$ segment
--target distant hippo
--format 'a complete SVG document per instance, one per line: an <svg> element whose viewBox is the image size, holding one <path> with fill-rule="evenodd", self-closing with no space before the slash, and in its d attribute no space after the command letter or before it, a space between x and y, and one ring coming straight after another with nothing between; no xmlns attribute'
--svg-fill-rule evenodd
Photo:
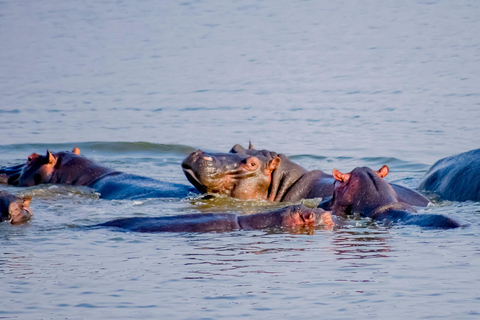
<svg viewBox="0 0 480 320"><path fill-rule="evenodd" d="M182 163L183 170L188 179L201 193L222 194L240 199L255 199L282 202L295 202L302 199L317 198L330 198L333 193L333 186L335 179L330 175L320 170L308 171L290 160L285 155L265 150L257 150L250 144L248 150L237 144L227 153L206 153L198 149L190 154ZM417 206L428 206L429 200L417 192L399 185L391 184L399 199L406 203ZM323 209L329 209L329 203L327 200L323 205Z"/></svg>
<svg viewBox="0 0 480 320"><path fill-rule="evenodd" d="M31 201L31 197L24 197L20 198L16 196L4 191L0 191L0 221L8 221L12 224L18 224L26 222L30 220L33 214L29 206Z"/></svg>
<svg viewBox="0 0 480 320"><path fill-rule="evenodd" d="M311 209L298 205L283 208L275 211L242 216L228 213L200 213L161 217L143 218L139 217L118 219L107 222L96 226L103 227L116 227L137 232L221 232L239 230L251 230L281 227L315 226L322 225L328 228L332 228L334 224L330 212L326 212L321 209Z"/></svg>
<svg viewBox="0 0 480 320"><path fill-rule="evenodd" d="M352 172L344 174L334 168L333 175L336 180L331 207L333 215L342 216L357 214L388 224L398 222L410 225L417 225L422 227L439 228L455 228L461 225L452 219L442 215L432 214L416 214L416 210L411 206L403 202L399 201L398 197L391 185L386 182L383 178L388 174L389 170L387 166L383 166L380 170L374 171L367 167L363 167L355 168Z"/></svg>
<svg viewBox="0 0 480 320"><path fill-rule="evenodd" d="M190 186L165 182L146 177L120 172L100 165L93 161L81 156L79 148L74 148L72 152L64 152L52 153L48 151L44 157L35 153L29 156L26 164L0 169L0 180L14 186L27 187L43 184L59 184L90 187L100 194L101 199L134 199L157 198L174 198L185 197L197 191Z"/></svg>
<svg viewBox="0 0 480 320"><path fill-rule="evenodd" d="M419 189L435 193L443 200L458 201L465 201L467 200L480 201L480 148L463 153L444 158L436 162L428 171L420 183Z"/></svg>

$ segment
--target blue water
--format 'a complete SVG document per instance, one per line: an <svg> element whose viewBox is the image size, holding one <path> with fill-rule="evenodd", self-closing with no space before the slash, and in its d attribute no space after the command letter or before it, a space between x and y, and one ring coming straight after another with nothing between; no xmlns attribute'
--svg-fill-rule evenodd
<svg viewBox="0 0 480 320"><path fill-rule="evenodd" d="M307 169L351 171L354 167L366 165L376 169L387 163L391 171L387 179L414 188L436 159L479 147L480 125L480 3L473 1L419 1L411 2L367 1L22 1L0 1L0 167L23 163L31 152L60 151L79 147L84 155L118 170L188 185L179 164L193 150L227 151L237 142L283 153ZM0 186L11 193L32 195L33 220L24 226L0 225L2 248L0 252L0 317L16 319L105 319L109 318L240 319L355 319L478 319L480 312L480 202L437 202L420 212L445 214L470 226L461 229L445 231L406 227L382 228L360 219L344 230L330 231L319 229L312 234L262 231L203 234L138 234L108 230L88 230L83 227L120 217L172 215L195 212L222 212L251 213L278 207L275 203L226 199L149 199L142 201L102 201L90 189L55 186L44 186L24 189Z"/></svg>

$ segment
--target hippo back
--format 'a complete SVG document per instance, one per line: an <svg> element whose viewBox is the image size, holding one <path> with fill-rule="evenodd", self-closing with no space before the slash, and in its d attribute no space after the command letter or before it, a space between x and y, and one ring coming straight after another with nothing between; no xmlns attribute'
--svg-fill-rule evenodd
<svg viewBox="0 0 480 320"><path fill-rule="evenodd" d="M435 193L445 200L456 201L464 201L469 200L480 201L480 149L476 149L460 154L441 159L432 166L420 183L419 189Z"/></svg>

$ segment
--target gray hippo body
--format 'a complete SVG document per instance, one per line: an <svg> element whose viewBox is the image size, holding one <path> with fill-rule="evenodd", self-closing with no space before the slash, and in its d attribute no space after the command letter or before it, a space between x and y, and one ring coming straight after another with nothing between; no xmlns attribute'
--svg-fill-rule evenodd
<svg viewBox="0 0 480 320"><path fill-rule="evenodd" d="M480 149L476 149L467 152L447 157L439 160L429 169L425 176L421 181L419 185L419 189L437 194L442 200L459 201L465 201L469 200L476 201L480 201Z"/></svg>

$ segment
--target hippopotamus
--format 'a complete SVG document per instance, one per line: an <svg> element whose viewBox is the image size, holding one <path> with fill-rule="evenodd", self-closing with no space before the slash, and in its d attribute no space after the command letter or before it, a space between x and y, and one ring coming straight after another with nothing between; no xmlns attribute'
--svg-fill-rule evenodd
<svg viewBox="0 0 480 320"><path fill-rule="evenodd" d="M442 200L459 201L465 201L469 200L476 201L480 201L480 149L476 149L467 152L451 156L438 160L428 171L419 184L419 189L437 194Z"/></svg>
<svg viewBox="0 0 480 320"><path fill-rule="evenodd" d="M415 208L399 200L397 193L393 190L392 186L383 179L389 172L388 166L384 165L377 172L367 167L358 167L349 173L342 173L334 168L332 172L335 182L333 197L331 203L332 214L338 216L345 216L355 214L388 224L399 222L409 225L415 225L423 227L436 228L455 228L461 226L458 222L446 216L435 214L418 214Z"/></svg>
<svg viewBox="0 0 480 320"><path fill-rule="evenodd" d="M0 222L8 221L12 224L18 224L26 222L30 220L33 214L29 206L31 201L31 196L18 197L5 191L0 191Z"/></svg>
<svg viewBox="0 0 480 320"><path fill-rule="evenodd" d="M332 228L334 224L330 212L317 208L313 209L300 205L296 205L283 208L273 211L248 215L243 215L239 216L232 213L199 213L161 217L139 217L116 219L95 226L98 227L115 227L137 232L221 232L239 230L252 230L281 227L317 226L322 225L328 228Z"/></svg>
<svg viewBox="0 0 480 320"><path fill-rule="evenodd" d="M190 186L166 182L146 177L120 172L101 165L85 157L81 156L79 148L74 148L72 152L65 152L51 153L48 149L45 157L34 153L29 156L26 163L0 170L1 181L13 186L28 187L43 184L58 184L90 187L100 194L101 199L122 199L169 198L175 198L184 197L197 192L194 188Z"/></svg>
<svg viewBox="0 0 480 320"><path fill-rule="evenodd" d="M266 150L256 150L250 142L248 150L237 144L227 153L207 153L201 150L193 151L182 163L182 168L187 178L200 193L221 194L241 199L249 199L266 200L280 202L295 202L302 199L317 198L327 199L321 204L324 209L329 209L329 200L333 193L335 177L320 170L309 171L288 159L285 155ZM427 198L415 191L393 183L391 185L400 200L413 206L427 206L429 202Z"/></svg>

